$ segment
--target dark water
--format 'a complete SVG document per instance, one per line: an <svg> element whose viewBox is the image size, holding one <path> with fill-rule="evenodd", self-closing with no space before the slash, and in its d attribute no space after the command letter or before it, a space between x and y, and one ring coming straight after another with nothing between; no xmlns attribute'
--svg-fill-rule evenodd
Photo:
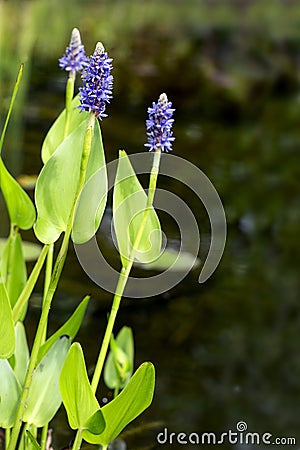
<svg viewBox="0 0 300 450"><path fill-rule="evenodd" d="M116 330L124 325L133 326L136 345L136 365L150 359L155 365L157 373L156 393L153 404L145 414L128 428L131 432L124 436L130 448L160 448L155 436L165 428L176 433L236 431L236 424L241 421L247 422L249 432L270 433L275 437L295 437L299 446L300 388L299 236L299 153L300 135L299 128L300 108L297 83L285 74L275 79L272 72L258 83L245 75L248 93L240 92L237 85L229 86L219 81L223 75L217 72L218 80L205 81L199 77L192 52L185 55L185 84L177 67L170 67L167 82L163 75L163 66L153 78L134 73L134 79L144 83L138 99L132 97L133 85L126 92L127 80L121 76L123 65L117 67L116 95L110 109L110 118L103 122L103 133L108 162L115 158L120 147L131 153L143 151L145 108L163 91L167 91L177 109L176 116L174 153L187 159L202 169L215 185L223 202L227 218L228 238L223 258L215 274L202 286L197 281L199 270L190 273L181 284L163 295L146 300L125 299L116 323ZM78 337L84 348L90 369L96 360L99 342L104 330L110 295L93 285L83 272L75 257L70 255L51 314L51 326L54 330L71 312L80 299L87 293L93 293L87 318ZM53 66L52 70L35 60L26 118L23 172L31 174L37 173L41 166L39 150L42 137L63 105L64 76ZM203 240L200 257L204 258L209 238L209 225L205 212L198 199L178 183L161 179L160 184L177 193L189 204L198 220ZM72 436L67 430L63 411L53 423L56 447L63 447ZM165 231L170 238L178 240L178 229L166 218ZM38 316L38 307L31 307L32 319L27 323L32 326ZM98 398L111 396L103 385ZM223 448L241 448L242 444L226 443ZM171 448L182 448L178 441ZM197 448L186 444L184 448Z"/></svg>

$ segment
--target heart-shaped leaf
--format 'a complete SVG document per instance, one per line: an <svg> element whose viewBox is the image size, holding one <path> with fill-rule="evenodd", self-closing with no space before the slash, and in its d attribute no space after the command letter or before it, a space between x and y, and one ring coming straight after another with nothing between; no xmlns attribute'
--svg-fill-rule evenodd
<svg viewBox="0 0 300 450"><path fill-rule="evenodd" d="M38 178L35 192L38 215L34 229L37 237L42 242L48 244L55 242L62 232L66 230L76 198L80 173L81 160L84 138L88 120L84 120L59 146L50 159L48 159ZM96 120L90 155L87 166L86 179L86 185L92 176L105 166L105 162L100 127ZM79 242L84 242L92 237L99 225L102 215L99 213L95 219L95 201L94 199L91 208L84 208L84 219L86 224L93 224L87 229L92 229L91 236L87 235L84 229L84 237L79 233L82 227L78 226L76 233L76 239ZM106 191L106 172L104 169L101 181L105 188L100 187L98 191L98 206L105 204L102 193ZM94 189L94 183L92 183L85 190L91 195L90 187ZM77 218L78 222L82 221L83 217L78 213Z"/></svg>

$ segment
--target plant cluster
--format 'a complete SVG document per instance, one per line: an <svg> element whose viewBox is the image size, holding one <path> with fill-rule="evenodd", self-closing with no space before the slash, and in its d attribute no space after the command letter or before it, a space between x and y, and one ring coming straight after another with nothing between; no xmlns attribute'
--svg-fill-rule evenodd
<svg viewBox="0 0 300 450"><path fill-rule="evenodd" d="M114 323L129 275L135 262L148 263L159 257L162 245L160 222L153 206L161 152L171 150L174 139L172 135L173 109L165 94L161 94L157 102L148 110L149 118L146 123L148 140L146 145L153 154L153 165L150 176L148 194L142 187L124 150L120 151L113 195L113 218L122 267L91 383L88 377L83 351L80 344L73 341L83 320L90 297L85 297L67 321L50 337L47 332L49 312L66 259L70 240L80 245L92 238L98 229L106 207L108 189L105 156L101 135L100 120L106 117L106 107L112 98L113 81L112 62L101 43L97 44L93 55L87 58L78 30L74 28L69 46L59 62L60 67L68 72L65 109L58 117L45 137L41 151L43 166L38 176L35 191L35 204L8 171L0 155L0 186L7 208L10 221L10 233L1 252L0 267L0 427L5 430L5 446L7 450L24 449L44 449L49 446L49 423L63 402L70 426L76 433L72 449L79 449L83 439L89 443L101 445L104 450L119 434L125 426L145 410L151 403L154 391L155 378L154 367L149 361L144 363L134 372L134 354L133 335L130 328L124 326L117 336L113 336ZM42 272L44 272L44 288L41 312L32 347L29 352L24 321L31 295ZM34 229L35 236L41 244L31 274L27 276L26 261L28 245L22 241L20 230ZM95 394L102 374L108 387L114 390L114 399L101 408ZM23 72L21 65L0 142L0 152ZM80 71L83 85L74 98L75 77Z"/></svg>

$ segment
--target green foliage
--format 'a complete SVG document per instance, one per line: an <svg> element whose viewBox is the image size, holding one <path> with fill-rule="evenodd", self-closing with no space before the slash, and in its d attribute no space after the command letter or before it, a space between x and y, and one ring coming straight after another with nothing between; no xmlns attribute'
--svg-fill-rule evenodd
<svg viewBox="0 0 300 450"><path fill-rule="evenodd" d="M0 159L0 187L2 191L7 207L11 223L13 225L25 230L30 229L33 225L36 215L34 206L31 200L25 191L21 187L8 171L5 166L1 158Z"/></svg>
<svg viewBox="0 0 300 450"><path fill-rule="evenodd" d="M69 424L72 429L85 430L85 437L88 442L97 434L101 433L105 426L105 422L95 395L92 391L89 381L87 373L82 349L79 343L74 343L71 347L62 370L60 380L60 389L64 405L67 412Z"/></svg>
<svg viewBox="0 0 300 450"><path fill-rule="evenodd" d="M26 335L24 324L22 322L18 322L15 326L15 336L16 342L15 349L13 357L13 369L16 376L21 386L22 386L24 382L29 360L29 352Z"/></svg>
<svg viewBox="0 0 300 450"><path fill-rule="evenodd" d="M15 419L21 392L21 388L19 383L7 359L0 359L0 423L0 427L9 428L13 426Z"/></svg>
<svg viewBox="0 0 300 450"><path fill-rule="evenodd" d="M142 234L140 231L145 215L147 203L147 196L138 179L133 169L129 159L124 151L120 151L119 160L114 189L113 200L113 216L119 251L123 266L126 267L132 258L133 251L137 260L144 263L149 263L156 259L160 254L162 241L160 223L154 208L150 207L149 215L145 223Z"/></svg>
<svg viewBox="0 0 300 450"><path fill-rule="evenodd" d="M154 366L150 363L146 362L139 367L121 393L101 409L106 423L105 429L101 435L96 437L92 440L88 440L90 443L106 445L116 438L125 427L140 414L151 404L154 392L155 376ZM87 440L85 434L83 433L84 440Z"/></svg>
<svg viewBox="0 0 300 450"><path fill-rule="evenodd" d="M38 214L34 229L36 235L41 242L48 244L53 243L59 238L60 234L66 230L70 220L74 221L71 215L76 198L80 173L82 151L87 124L87 119L77 126L59 146L50 159L49 158L41 171L37 181L35 195ZM97 171L105 166L105 162L99 123L96 122L90 155L88 162L86 176L86 183ZM95 232L103 215L99 213L95 219L95 207L84 209L84 217L79 217L79 212L77 215L77 223L83 220L87 223L92 223L92 235L88 237L85 231L83 237L80 232L80 227L78 226L76 232L76 240L81 242L89 239ZM102 214L105 206L103 199L102 191L106 191L106 176L103 176L101 180L105 187L101 191L97 198L102 207ZM98 194L89 190L95 186L92 182L87 188L87 195L94 196Z"/></svg>
<svg viewBox="0 0 300 450"><path fill-rule="evenodd" d="M23 418L24 421L34 425L37 427L43 427L51 420L57 411L61 403L61 397L59 389L59 381L61 370L70 346L68 336L61 336L61 338L56 341L37 366L33 374L29 390L25 412Z"/></svg>
<svg viewBox="0 0 300 450"><path fill-rule="evenodd" d="M44 165L64 140L65 138L64 134L65 130L65 124L66 112L65 108L55 121L48 132L43 142L42 147L41 154ZM68 135L73 131L83 122L87 120L88 113L80 113L78 108L79 104L79 97L78 95L71 101L70 121L68 131Z"/></svg>
<svg viewBox="0 0 300 450"><path fill-rule="evenodd" d="M111 389L122 389L128 383L133 372L134 354L134 343L132 329L124 326L120 331L115 340L112 334L110 345L111 350L108 356L104 369L104 380L107 386Z"/></svg>

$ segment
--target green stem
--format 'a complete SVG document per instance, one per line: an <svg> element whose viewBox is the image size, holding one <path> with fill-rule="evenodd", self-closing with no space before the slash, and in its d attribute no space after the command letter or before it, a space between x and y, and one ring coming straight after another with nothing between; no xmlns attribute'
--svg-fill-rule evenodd
<svg viewBox="0 0 300 450"><path fill-rule="evenodd" d="M42 428L41 437L41 443L40 441L41 450L45 450L46 446L47 439L48 435L48 424L46 425Z"/></svg>
<svg viewBox="0 0 300 450"><path fill-rule="evenodd" d="M52 242L49 246L49 250L47 256L45 274L44 287L43 300L43 304L42 308L44 307L45 301L49 288L51 281L52 272L53 266L53 261L54 245ZM46 326L44 330L44 335L41 343L45 342L47 333L47 323Z"/></svg>
<svg viewBox="0 0 300 450"><path fill-rule="evenodd" d="M82 439L82 431L79 429L76 434L74 442L72 448L72 450L79 450L81 445Z"/></svg>
<svg viewBox="0 0 300 450"><path fill-rule="evenodd" d="M75 73L71 71L69 75L66 87L65 112L65 118L64 135L64 139L67 137L69 129L70 122L71 104L73 98L74 92L75 77Z"/></svg>
<svg viewBox="0 0 300 450"><path fill-rule="evenodd" d="M8 445L10 438L10 430L11 429L7 428L5 430L5 449L9 448L8 447Z"/></svg>
<svg viewBox="0 0 300 450"><path fill-rule="evenodd" d="M2 150L4 139L8 125L13 108L16 97L22 77L24 66L25 65L21 64L20 67L17 77L12 96L9 108L0 138L0 156Z"/></svg>
<svg viewBox="0 0 300 450"><path fill-rule="evenodd" d="M161 152L159 148L154 154L153 164L150 176L149 187L146 207L143 218L131 251L128 264L126 268L122 267L114 297L112 306L108 321L107 327L105 333L96 366L91 385L93 392L95 393L98 386L109 344L110 338L120 304L128 279L131 270L133 265L135 256L144 232L145 227L148 220L151 208L153 204L154 196L158 177Z"/></svg>
<svg viewBox="0 0 300 450"><path fill-rule="evenodd" d="M50 283L45 297L41 314L32 349L28 367L19 403L14 426L13 428L8 450L14 450L16 445L21 427L32 376L34 370L38 359L38 354L44 335L44 331L47 325L48 317L52 300L57 287L64 264L67 255L70 236L72 229L73 221L77 203L79 197L85 181L86 171L89 156L92 142L95 118L95 114L90 114L85 136L82 154L79 180L74 202L70 215L60 250L55 263Z"/></svg>

